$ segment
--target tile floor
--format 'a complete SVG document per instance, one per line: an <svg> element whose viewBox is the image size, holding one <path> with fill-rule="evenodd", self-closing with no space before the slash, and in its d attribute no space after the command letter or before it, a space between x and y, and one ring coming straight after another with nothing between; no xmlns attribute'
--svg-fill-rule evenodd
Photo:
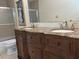
<svg viewBox="0 0 79 59"><path fill-rule="evenodd" d="M13 55L4 55L0 56L0 59L18 59L16 54L11 54Z"/></svg>
<svg viewBox="0 0 79 59"><path fill-rule="evenodd" d="M0 43L0 59L18 59L17 56L16 48L16 44L14 43L16 43L15 39L10 40L1 42Z"/></svg>

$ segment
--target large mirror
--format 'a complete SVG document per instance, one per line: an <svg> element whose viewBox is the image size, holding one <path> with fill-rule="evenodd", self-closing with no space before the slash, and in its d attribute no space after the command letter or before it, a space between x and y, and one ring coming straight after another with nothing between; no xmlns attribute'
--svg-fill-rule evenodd
<svg viewBox="0 0 79 59"><path fill-rule="evenodd" d="M77 0L28 0L29 9L30 21L31 22L52 22L57 21L70 20L74 20L79 21L79 1Z"/></svg>
<svg viewBox="0 0 79 59"><path fill-rule="evenodd" d="M77 0L19 0L16 2L18 11L19 23L21 25L25 25L25 21L28 26L29 22L30 20L30 23L58 23L66 21L71 22L71 20L74 22L79 22L79 1ZM23 10L23 5L24 7L24 13ZM23 3L22 5L22 1L24 1Z"/></svg>

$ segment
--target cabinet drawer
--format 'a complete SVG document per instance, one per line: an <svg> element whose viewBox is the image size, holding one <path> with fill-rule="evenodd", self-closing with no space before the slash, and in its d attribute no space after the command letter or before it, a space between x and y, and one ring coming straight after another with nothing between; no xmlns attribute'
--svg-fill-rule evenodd
<svg viewBox="0 0 79 59"><path fill-rule="evenodd" d="M50 48L45 48L45 51L51 52L53 54L57 56L62 57L64 58L66 55L65 51L61 49L56 48L52 48L48 47Z"/></svg>
<svg viewBox="0 0 79 59"><path fill-rule="evenodd" d="M55 55L50 52L45 52L44 59L66 59L62 57L59 57Z"/></svg>
<svg viewBox="0 0 79 59"><path fill-rule="evenodd" d="M29 33L28 32L27 37L28 41L27 39L28 44L31 44L39 46L41 45L42 35L43 34L37 33Z"/></svg>
<svg viewBox="0 0 79 59"><path fill-rule="evenodd" d="M34 48L30 47L29 50L30 59L41 59L41 54L42 56L41 49L35 48Z"/></svg>
<svg viewBox="0 0 79 59"><path fill-rule="evenodd" d="M46 35L45 39L46 37L46 46L51 47L55 47L63 49L66 49L67 48L69 44L69 40L66 39L66 37L57 36L53 35Z"/></svg>

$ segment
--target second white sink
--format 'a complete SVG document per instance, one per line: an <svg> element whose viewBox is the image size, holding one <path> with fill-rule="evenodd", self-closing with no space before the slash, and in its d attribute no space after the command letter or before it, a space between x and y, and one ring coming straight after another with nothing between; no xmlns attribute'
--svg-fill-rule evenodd
<svg viewBox="0 0 79 59"><path fill-rule="evenodd" d="M53 30L50 32L59 33L71 33L75 31L70 30Z"/></svg>

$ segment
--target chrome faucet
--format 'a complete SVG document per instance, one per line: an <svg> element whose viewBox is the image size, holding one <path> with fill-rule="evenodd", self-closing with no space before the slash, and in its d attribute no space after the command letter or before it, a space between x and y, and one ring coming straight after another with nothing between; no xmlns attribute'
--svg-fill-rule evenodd
<svg viewBox="0 0 79 59"><path fill-rule="evenodd" d="M74 30L74 24L72 22L70 26L66 20L65 22L61 23L60 24L60 29L69 30ZM71 19L70 22L72 21Z"/></svg>
<svg viewBox="0 0 79 59"><path fill-rule="evenodd" d="M63 26L63 24L60 24L60 29L64 29Z"/></svg>
<svg viewBox="0 0 79 59"><path fill-rule="evenodd" d="M68 26L68 24L66 20L65 22L61 23L60 24L60 29L69 29Z"/></svg>
<svg viewBox="0 0 79 59"><path fill-rule="evenodd" d="M65 27L63 28L68 29L69 29L68 24L67 20L66 22L65 20Z"/></svg>
<svg viewBox="0 0 79 59"><path fill-rule="evenodd" d="M74 24L72 24L71 27L72 30L74 30Z"/></svg>
<svg viewBox="0 0 79 59"><path fill-rule="evenodd" d="M72 24L71 25L71 29L74 30L74 22L73 24L71 19L70 21Z"/></svg>

